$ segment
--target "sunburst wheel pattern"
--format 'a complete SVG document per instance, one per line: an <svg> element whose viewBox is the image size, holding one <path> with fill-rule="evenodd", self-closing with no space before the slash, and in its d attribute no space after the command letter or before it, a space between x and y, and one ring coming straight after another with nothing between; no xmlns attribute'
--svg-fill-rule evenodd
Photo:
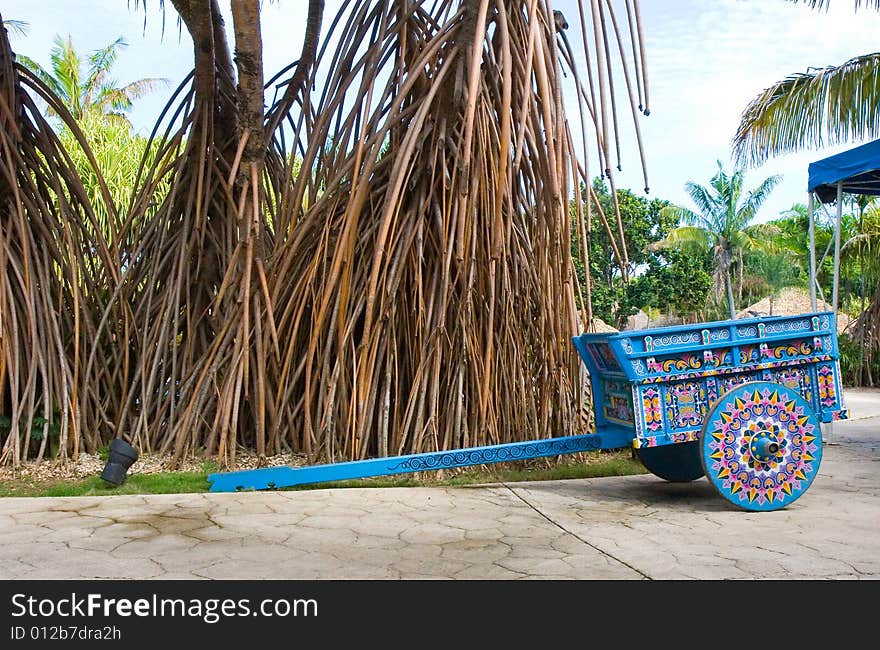
<svg viewBox="0 0 880 650"><path fill-rule="evenodd" d="M706 422L701 441L701 458L708 480L725 499L743 509L757 511L777 510L785 507L805 493L817 474L822 457L822 444L820 424L813 410L800 394L779 384L768 382L752 382L740 386L723 395L714 406Z"/></svg>

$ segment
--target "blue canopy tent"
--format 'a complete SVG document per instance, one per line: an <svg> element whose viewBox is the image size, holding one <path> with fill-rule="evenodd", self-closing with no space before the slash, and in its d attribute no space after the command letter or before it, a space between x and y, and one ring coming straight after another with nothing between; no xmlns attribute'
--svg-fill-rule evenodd
<svg viewBox="0 0 880 650"><path fill-rule="evenodd" d="M880 195L880 140L876 140L812 163L808 167L810 262L810 294L813 311L817 309L816 291L817 287L816 260L815 252L814 195L822 204L836 202L837 209L834 236L834 261L832 310L836 313L838 309L839 270L841 245L840 240L843 194L867 195L871 196ZM833 422L823 425L825 442L832 445Z"/></svg>
<svg viewBox="0 0 880 650"><path fill-rule="evenodd" d="M816 286L815 233L813 211L815 195L821 203L837 202L837 215L834 233L834 270L832 308L836 313L838 305L839 266L840 256L840 236L843 193L862 195L880 195L880 139L811 163L808 167L810 258L810 292L813 310L817 309Z"/></svg>
<svg viewBox="0 0 880 650"><path fill-rule="evenodd" d="M812 163L808 167L809 182L808 186L809 192L815 192L822 203L829 203L836 200L838 183L844 193L867 195L880 195L880 140L876 140L860 146Z"/></svg>

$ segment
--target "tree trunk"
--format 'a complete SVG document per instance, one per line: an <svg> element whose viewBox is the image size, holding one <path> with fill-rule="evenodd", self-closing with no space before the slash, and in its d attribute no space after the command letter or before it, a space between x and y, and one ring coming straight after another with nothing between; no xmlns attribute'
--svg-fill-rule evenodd
<svg viewBox="0 0 880 650"><path fill-rule="evenodd" d="M232 4L236 49L235 60L238 72L237 112L241 158L236 177L235 189L238 224L239 245L245 253L238 256L240 292L237 306L231 306L241 320L240 335L236 337L234 358L239 360L232 372L226 373L227 383L235 376L235 399L239 399L243 390L245 400L249 400L250 409L256 428L256 450L261 462L266 454L266 367L260 328L264 307L257 284L258 266L264 264L267 250L263 240L262 174L266 155L266 141L264 127L264 105L261 30L259 0L233 0ZM240 377L246 376L250 356L253 363L254 386L251 392L246 385L242 388ZM231 427L238 427L238 422L231 422Z"/></svg>
<svg viewBox="0 0 880 650"><path fill-rule="evenodd" d="M727 292L727 299L731 319L735 319L736 315L731 276L729 265L725 270L725 281Z"/></svg>
<svg viewBox="0 0 880 650"><path fill-rule="evenodd" d="M744 273L743 251L740 247L737 251L737 283L736 298L738 303L742 305L743 272Z"/></svg>
<svg viewBox="0 0 880 650"><path fill-rule="evenodd" d="M242 154L239 179L249 179L252 165L261 173L266 153L266 138L263 130L264 108L262 49L259 0L233 0L232 7L236 49L235 60L238 73L237 100L238 132L239 140L247 139Z"/></svg>

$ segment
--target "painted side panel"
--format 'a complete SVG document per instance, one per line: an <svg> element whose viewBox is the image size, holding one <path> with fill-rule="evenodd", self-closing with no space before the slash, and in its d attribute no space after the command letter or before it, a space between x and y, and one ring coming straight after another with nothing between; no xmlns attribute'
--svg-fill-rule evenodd
<svg viewBox="0 0 880 650"><path fill-rule="evenodd" d="M777 383L799 392L823 423L846 418L848 414L842 400L835 317L830 311L797 315L730 320L691 325L578 336L573 341L590 373L596 407L597 429L610 422L625 426L623 402L610 397L612 393L619 395L621 384L627 381L631 386L635 448L695 440L702 430L707 412L724 393L748 381L764 381Z"/></svg>

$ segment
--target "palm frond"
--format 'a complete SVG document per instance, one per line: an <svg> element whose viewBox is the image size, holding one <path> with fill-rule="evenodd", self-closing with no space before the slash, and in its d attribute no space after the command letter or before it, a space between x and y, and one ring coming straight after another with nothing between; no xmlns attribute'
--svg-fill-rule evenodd
<svg viewBox="0 0 880 650"><path fill-rule="evenodd" d="M848 238L846 242L842 244L841 251L855 247L876 247L880 242L880 233L860 233Z"/></svg>
<svg viewBox="0 0 880 650"><path fill-rule="evenodd" d="M41 65L26 55L17 54L16 59L19 63L29 70L35 75L57 95L61 99L66 100L66 90L52 74L44 69Z"/></svg>
<svg viewBox="0 0 880 650"><path fill-rule="evenodd" d="M725 201L725 208L722 214L723 221L720 225L721 232L728 234L739 226L736 222L737 207L742 197L744 180L742 170L736 170L730 175L724 175L725 181L724 191L722 195Z"/></svg>
<svg viewBox="0 0 880 650"><path fill-rule="evenodd" d="M132 105L132 101L121 89L110 84L99 88L96 97L90 98L89 105L90 107L100 112L107 113L111 112L112 110L123 111L130 109Z"/></svg>
<svg viewBox="0 0 880 650"><path fill-rule="evenodd" d="M688 181L685 185L685 189L689 196L696 206L704 221L708 225L707 215L710 215L718 211L719 206L718 197L718 192L714 193L705 187L694 182ZM689 221L689 223L694 223L694 221Z"/></svg>
<svg viewBox="0 0 880 650"><path fill-rule="evenodd" d="M673 204L662 207L660 214L664 218L676 221L684 226L702 229L708 232L713 232L712 227L712 223L705 214L695 212L687 208Z"/></svg>
<svg viewBox="0 0 880 650"><path fill-rule="evenodd" d="M745 228L756 216L759 210L769 197L771 193L778 185L782 179L782 175L774 175L765 179L758 187L751 191L745 201L736 213L736 226L740 229Z"/></svg>
<svg viewBox="0 0 880 650"><path fill-rule="evenodd" d="M9 19L11 20L3 20L2 25L11 35L24 36L29 32L29 23L25 21Z"/></svg>
<svg viewBox="0 0 880 650"><path fill-rule="evenodd" d="M869 204L863 213L854 233L842 244L841 251L842 255L859 256L874 263L880 263L880 207L876 204Z"/></svg>
<svg viewBox="0 0 880 650"><path fill-rule="evenodd" d="M83 87L81 94L81 103L84 108L84 112L95 103L97 98L100 94L103 87L113 84L112 82L108 83L109 73L106 69L89 76Z"/></svg>
<svg viewBox="0 0 880 650"><path fill-rule="evenodd" d="M53 75L63 90L63 95L74 117L78 118L82 113L82 105L81 98L83 89L81 84L82 62L73 45L71 36L64 38L60 35L56 35L50 53L51 66Z"/></svg>
<svg viewBox="0 0 880 650"><path fill-rule="evenodd" d="M789 250L780 245L779 238L782 232L778 225L771 223L763 223L759 224L753 224L746 227L742 231L748 248L763 250L769 253L778 253Z"/></svg>
<svg viewBox="0 0 880 650"><path fill-rule="evenodd" d="M648 247L652 250L659 250L678 247L690 251L704 251L712 247L714 243L712 236L706 229L695 226L681 226L670 231L665 238Z"/></svg>
<svg viewBox="0 0 880 650"><path fill-rule="evenodd" d="M783 233L782 229L776 223L770 222L764 222L766 223L752 224L742 230L747 233L754 239L760 239L767 240L775 238ZM774 245L777 243L768 241L768 245Z"/></svg>
<svg viewBox="0 0 880 650"><path fill-rule="evenodd" d="M769 157L806 148L816 148L856 140L880 137L880 53L872 53L851 59L840 66L831 66L819 69L811 68L804 73L794 74L764 90L749 103L743 114L732 143L735 159L742 165L758 165Z"/></svg>
<svg viewBox="0 0 880 650"><path fill-rule="evenodd" d="M91 74L112 68L118 58L119 52L123 48L128 47L128 43L123 37L119 37L108 45L95 51L89 56L88 61L90 66L89 70Z"/></svg>
<svg viewBox="0 0 880 650"><path fill-rule="evenodd" d="M100 87L105 84L108 75L110 70L117 61L120 50L128 46L127 42L124 38L120 37L108 45L93 52L88 58L89 65L87 78L84 84L84 94L90 98L96 95Z"/></svg>
<svg viewBox="0 0 880 650"><path fill-rule="evenodd" d="M165 78L144 78L127 84L119 89L124 96L131 102L141 98L152 92L164 87L166 89L169 85L169 79Z"/></svg>
<svg viewBox="0 0 880 650"><path fill-rule="evenodd" d="M787 0L788 2L801 4L805 4L814 9L823 9L827 10L831 3L831 0ZM880 0L853 0L855 10L858 10L864 7L880 11Z"/></svg>

